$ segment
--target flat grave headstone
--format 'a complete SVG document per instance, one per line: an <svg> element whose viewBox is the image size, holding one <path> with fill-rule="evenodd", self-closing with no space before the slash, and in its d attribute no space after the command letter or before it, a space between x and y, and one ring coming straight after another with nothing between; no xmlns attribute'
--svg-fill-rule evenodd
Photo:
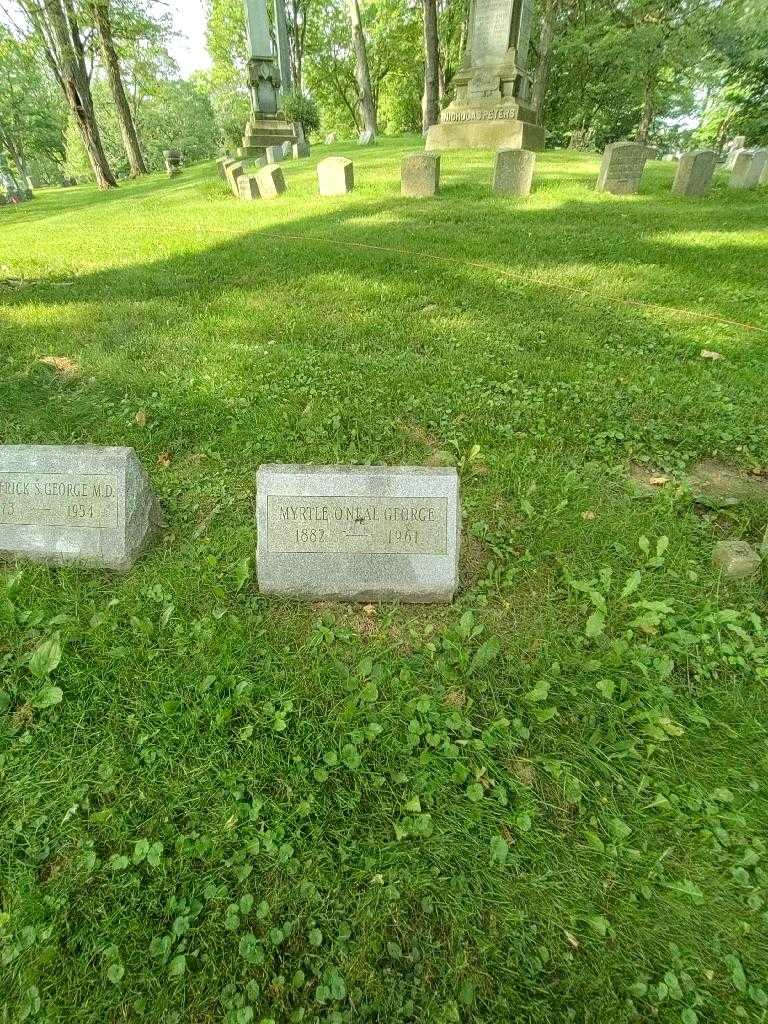
<svg viewBox="0 0 768 1024"><path fill-rule="evenodd" d="M678 195L690 197L699 197L705 195L710 189L718 155L714 150L699 150L686 153L682 156L678 166L672 188L672 192Z"/></svg>
<svg viewBox="0 0 768 1024"><path fill-rule="evenodd" d="M243 163L239 161L233 161L225 165L225 171L226 179L234 196L240 198L239 178L247 174Z"/></svg>
<svg viewBox="0 0 768 1024"><path fill-rule="evenodd" d="M632 142L624 141L610 144L605 148L602 160L596 190L618 195L634 194L638 192L646 158L646 147Z"/></svg>
<svg viewBox="0 0 768 1024"><path fill-rule="evenodd" d="M431 152L419 152L408 155L403 158L401 166L401 195L405 197L418 198L430 197L436 195L439 190L440 174L440 154Z"/></svg>
<svg viewBox="0 0 768 1024"><path fill-rule="evenodd" d="M424 467L262 465L257 472L257 570L259 591L301 598L358 601L395 600L412 603L451 602L457 587L461 525L458 476L455 469Z"/></svg>
<svg viewBox="0 0 768 1024"><path fill-rule="evenodd" d="M528 196L531 190L536 159L536 152L521 149L515 150L499 150L494 159L492 182L492 189L496 194L509 195Z"/></svg>
<svg viewBox="0 0 768 1024"><path fill-rule="evenodd" d="M353 162L345 157L329 157L319 162L317 166L318 183L320 195L328 197L343 195L352 191L354 187L354 173Z"/></svg>
<svg viewBox="0 0 768 1024"><path fill-rule="evenodd" d="M756 154L753 150L742 149L736 152L734 161L728 183L728 187L734 189L750 189L754 187L756 183L754 179L754 162Z"/></svg>
<svg viewBox="0 0 768 1024"><path fill-rule="evenodd" d="M750 166L748 178L749 183L749 187L756 187L763 183L768 169L768 149L761 148L754 151L753 160Z"/></svg>
<svg viewBox="0 0 768 1024"><path fill-rule="evenodd" d="M129 569L148 544L161 523L159 508L148 478L133 448L82 446L0 445L0 559L25 559L53 564L74 563L120 570Z"/></svg>
<svg viewBox="0 0 768 1024"><path fill-rule="evenodd" d="M260 169L257 173L256 178L258 189L263 199L275 198L286 191L286 183L282 169L277 165L272 164Z"/></svg>
<svg viewBox="0 0 768 1024"><path fill-rule="evenodd" d="M738 152L746 147L746 136L741 135L735 137L727 144L726 149L727 156L725 165L727 170L732 170L737 156Z"/></svg>
<svg viewBox="0 0 768 1024"><path fill-rule="evenodd" d="M261 198L257 177L252 175L244 174L238 178L239 197L243 200L252 201Z"/></svg>

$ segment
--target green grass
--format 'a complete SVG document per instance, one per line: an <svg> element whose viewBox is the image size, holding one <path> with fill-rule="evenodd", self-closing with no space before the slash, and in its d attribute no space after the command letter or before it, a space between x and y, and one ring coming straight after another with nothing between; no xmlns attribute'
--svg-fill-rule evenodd
<svg viewBox="0 0 768 1024"><path fill-rule="evenodd" d="M490 154L446 154L441 197L423 202L399 198L399 161L420 139L344 148L356 160L354 195L323 201L315 193L313 159L284 167L290 192L272 203L230 200L212 167L192 167L172 181L157 176L104 196L92 188L43 192L24 208L0 210L0 421L3 441L132 445L149 470L168 523L160 541L129 575L14 565L0 571L0 1021L60 1022L499 1022L717 1022L768 1019L768 694L764 580L727 585L710 568L712 545L724 536L760 540L768 515L758 496L728 510L706 510L679 481L702 457L753 470L768 464L768 190L730 194L721 178L703 201L670 196L673 165L649 164L639 197L596 195L597 160L567 153L542 154L531 199L499 199L489 195ZM262 598L254 588L253 477L260 462L418 463L451 458L461 469L466 530L463 589L452 608L312 606ZM628 478L632 464L669 475L669 485L638 493ZM62 660L49 674L30 654L58 634ZM38 361L49 354L75 360L80 374L62 377ZM62 702L44 708L43 684L61 688Z"/></svg>

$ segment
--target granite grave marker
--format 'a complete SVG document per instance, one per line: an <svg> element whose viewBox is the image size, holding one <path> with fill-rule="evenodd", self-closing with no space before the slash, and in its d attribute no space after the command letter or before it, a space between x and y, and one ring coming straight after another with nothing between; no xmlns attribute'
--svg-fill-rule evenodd
<svg viewBox="0 0 768 1024"><path fill-rule="evenodd" d="M87 446L0 445L0 559L18 558L55 564L75 563L121 570L129 569L148 544L160 523L159 508L150 483L133 449Z"/></svg>
<svg viewBox="0 0 768 1024"><path fill-rule="evenodd" d="M457 588L461 528L458 477L455 469L424 467L262 465L257 474L258 588L263 592L303 598L357 601L396 600L416 603L449 602Z"/></svg>
<svg viewBox="0 0 768 1024"><path fill-rule="evenodd" d="M716 164L717 156L715 150L698 150L683 154L679 163L672 188L673 193L683 196L698 197L705 195L710 188Z"/></svg>
<svg viewBox="0 0 768 1024"><path fill-rule="evenodd" d="M638 192L646 158L646 147L629 141L620 141L606 146L602 160L596 189L618 195L634 194Z"/></svg>

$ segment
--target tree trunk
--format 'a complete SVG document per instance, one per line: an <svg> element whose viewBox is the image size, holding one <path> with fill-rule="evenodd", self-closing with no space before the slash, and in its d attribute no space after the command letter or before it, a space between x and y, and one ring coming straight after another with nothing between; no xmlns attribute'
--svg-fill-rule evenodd
<svg viewBox="0 0 768 1024"><path fill-rule="evenodd" d="M540 124L542 120L545 97L552 60L552 46L554 35L554 26L556 11L556 0L551 0L546 5L542 13L542 21L538 49L538 58L534 78L532 94L532 106L537 115Z"/></svg>
<svg viewBox="0 0 768 1024"><path fill-rule="evenodd" d="M24 183L27 189L31 192L33 188L32 182L22 144L13 137L8 135L3 134L3 138L9 153L18 171L20 180Z"/></svg>
<svg viewBox="0 0 768 1024"><path fill-rule="evenodd" d="M436 0L423 0L423 19L425 62L424 91L422 107L423 115L422 129L425 134L430 127L438 122L439 115L439 54L437 8Z"/></svg>
<svg viewBox="0 0 768 1024"><path fill-rule="evenodd" d="M347 0L348 8L352 31L352 38L355 55L356 77L358 86L359 102L364 129L375 136L377 132L376 119L376 110L374 102L367 56L366 46L358 0Z"/></svg>
<svg viewBox="0 0 768 1024"><path fill-rule="evenodd" d="M136 177L148 172L142 153L134 121L126 95L121 74L118 56L115 48L110 19L109 0L93 0L92 9L95 23L99 34L100 48L119 122L123 144L129 162L131 176Z"/></svg>
<svg viewBox="0 0 768 1024"><path fill-rule="evenodd" d="M82 48L79 32L70 0L42 0L42 6L33 5L36 14L43 17L55 50L51 52L46 46L46 52L63 91L91 164L98 187L103 190L116 186L116 182L104 152L97 123L95 117L89 83L84 63L79 54ZM77 34L77 44L70 34L70 29ZM43 34L43 41L47 43L47 37ZM62 2L67 6L66 15Z"/></svg>

